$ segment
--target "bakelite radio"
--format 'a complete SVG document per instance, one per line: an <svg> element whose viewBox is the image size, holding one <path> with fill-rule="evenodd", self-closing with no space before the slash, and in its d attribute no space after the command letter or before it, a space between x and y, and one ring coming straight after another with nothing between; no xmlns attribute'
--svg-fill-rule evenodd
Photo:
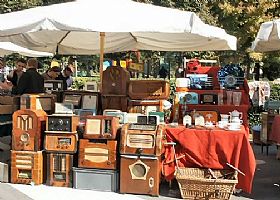
<svg viewBox="0 0 280 200"><path fill-rule="evenodd" d="M79 116L75 115L59 114L55 114L51 115L48 115L46 124L47 124L46 128L46 132L51 133L67 133L71 132L73 133L77 131L77 127L79 124Z"/></svg>
<svg viewBox="0 0 280 200"><path fill-rule="evenodd" d="M147 156L125 155L121 155L120 168L120 193L146 194L154 196L159 196L159 189L161 170L161 157L151 156Z"/></svg>
<svg viewBox="0 0 280 200"><path fill-rule="evenodd" d="M48 113L52 114L54 111L55 106L55 102L56 96L52 94L48 94L44 93L45 94L25 94L21 95L20 102L20 109L26 109L37 110L41 110L41 109L47 112Z"/></svg>
<svg viewBox="0 0 280 200"><path fill-rule="evenodd" d="M13 151L12 149L11 154L11 183L17 183L28 184L33 183L37 185L43 183L43 158L42 151L33 152L31 151Z"/></svg>
<svg viewBox="0 0 280 200"><path fill-rule="evenodd" d="M170 94L170 86L169 82L162 80L130 80L129 84L128 93L129 97L132 99L168 99Z"/></svg>
<svg viewBox="0 0 280 200"><path fill-rule="evenodd" d="M86 123L85 130L83 136L84 138L91 139L115 139L117 134L117 130L119 126L119 118L110 116L96 115L98 116L87 116L86 119Z"/></svg>
<svg viewBox="0 0 280 200"><path fill-rule="evenodd" d="M44 148L46 152L68 153L76 153L77 150L78 136L76 133L66 133L68 134L62 133L46 133L44 143Z"/></svg>
<svg viewBox="0 0 280 200"><path fill-rule="evenodd" d="M127 112L122 112L121 110L111 109L107 109L103 111L103 115L106 116L112 116L117 117L119 118L119 122L120 124L124 124L127 123Z"/></svg>
<svg viewBox="0 0 280 200"><path fill-rule="evenodd" d="M203 104L208 104L217 105L218 103L218 95L216 94L200 94L200 103Z"/></svg>
<svg viewBox="0 0 280 200"><path fill-rule="evenodd" d="M64 187L72 187L72 175L73 159L73 155L68 154L50 153L48 154L47 155L47 185L53 186Z"/></svg>
<svg viewBox="0 0 280 200"><path fill-rule="evenodd" d="M42 110L29 110L25 109L27 110L19 110L13 113L13 122L12 143L12 149L18 151L22 150L27 151L37 151L41 150L42 143L42 139L41 138L46 126L46 122L47 114Z"/></svg>
<svg viewBox="0 0 280 200"><path fill-rule="evenodd" d="M148 114L150 112L162 112L163 110L163 108L164 100L129 100L128 105L128 112L131 113L137 113Z"/></svg>
<svg viewBox="0 0 280 200"><path fill-rule="evenodd" d="M149 155L154 155L158 156L162 154L164 149L163 146L165 138L164 131L164 125L160 125L154 126L156 125L132 124L125 124L122 128L121 134L120 149L120 153L122 154L126 154Z"/></svg>
<svg viewBox="0 0 280 200"><path fill-rule="evenodd" d="M109 141L108 139L107 143L98 143L90 142L89 140L85 139L81 139L79 142L79 161L78 165L79 167L88 168L111 169L116 169L117 167L117 141L113 141L113 140Z"/></svg>

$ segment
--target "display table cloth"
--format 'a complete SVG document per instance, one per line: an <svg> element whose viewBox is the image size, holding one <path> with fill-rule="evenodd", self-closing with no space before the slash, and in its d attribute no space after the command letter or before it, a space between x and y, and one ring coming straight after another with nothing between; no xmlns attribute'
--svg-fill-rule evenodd
<svg viewBox="0 0 280 200"><path fill-rule="evenodd" d="M269 136L269 140L270 140L278 144L280 144L280 115L276 115L273 120L273 121L270 134Z"/></svg>
<svg viewBox="0 0 280 200"><path fill-rule="evenodd" d="M219 129L191 129L180 126L176 128L167 127L166 130L167 141L176 143L175 149L177 161L179 167L194 167L203 168L220 169L229 168L226 163L229 163L243 172L245 176L238 174L238 183L236 187L242 189L246 192L251 193L252 184L256 165L255 157L251 146L249 142L247 132L243 126L238 131L234 131ZM171 145L166 145L165 159L163 163L163 173L166 179L170 180L174 178L175 167L174 156L174 150Z"/></svg>

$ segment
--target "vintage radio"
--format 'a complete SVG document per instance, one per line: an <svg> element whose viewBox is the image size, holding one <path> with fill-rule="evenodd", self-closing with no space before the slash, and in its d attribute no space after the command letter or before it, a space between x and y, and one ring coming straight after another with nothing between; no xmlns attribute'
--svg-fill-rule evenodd
<svg viewBox="0 0 280 200"><path fill-rule="evenodd" d="M139 113L127 113L127 123L132 124L136 124L137 122L138 116L145 116L143 114Z"/></svg>
<svg viewBox="0 0 280 200"><path fill-rule="evenodd" d="M120 179L120 193L146 194L154 196L159 196L159 189L161 170L161 162L160 157L152 156L140 156L140 157L133 155L121 155L121 159L120 164L121 162Z"/></svg>
<svg viewBox="0 0 280 200"><path fill-rule="evenodd" d="M83 89L87 91L96 92L100 91L98 90L98 86L97 82L91 81L87 82L86 82Z"/></svg>
<svg viewBox="0 0 280 200"><path fill-rule="evenodd" d="M217 111L201 111L195 110L197 111L193 112L190 113L192 117L192 118L194 122L194 118L199 115L203 116L206 123L207 122L212 122L214 124L218 122L218 115Z"/></svg>
<svg viewBox="0 0 280 200"><path fill-rule="evenodd" d="M43 158L42 151L33 152L31 151L13 151L12 149L11 154L11 183L16 183L29 184L33 183L37 185L43 183Z"/></svg>
<svg viewBox="0 0 280 200"><path fill-rule="evenodd" d="M112 66L114 67L109 67L103 72L102 87L102 95L127 95L127 88L130 77L130 76L129 72L125 69L119 66Z"/></svg>
<svg viewBox="0 0 280 200"><path fill-rule="evenodd" d="M81 103L81 95L79 94L64 94L63 101L63 103L70 103L74 105L74 108L78 108L77 109L81 107L80 105Z"/></svg>
<svg viewBox="0 0 280 200"><path fill-rule="evenodd" d="M51 133L67 133L72 132L72 133L76 132L78 124L79 124L79 116L75 115L59 114L55 114L51 115L48 115L46 124L47 124L46 128L46 132Z"/></svg>
<svg viewBox="0 0 280 200"><path fill-rule="evenodd" d="M186 77L190 79L190 88L193 89L213 89L213 78L207 74L187 74Z"/></svg>
<svg viewBox="0 0 280 200"><path fill-rule="evenodd" d="M98 143L90 142L89 140L85 139L80 139L79 144L79 161L78 166L80 167L89 168L110 169L116 169L117 167L117 141L107 141L107 143Z"/></svg>
<svg viewBox="0 0 280 200"><path fill-rule="evenodd" d="M81 108L84 109L93 109L97 110L98 108L98 93L94 94L95 95L91 94L87 94L83 95L82 100Z"/></svg>
<svg viewBox="0 0 280 200"><path fill-rule="evenodd" d="M146 125L153 125L155 126L159 124L159 117L155 115L145 115L141 116L138 116L137 119L137 124Z"/></svg>
<svg viewBox="0 0 280 200"><path fill-rule="evenodd" d="M73 159L73 155L67 154L52 153L48 153L47 156L47 182L46 180L47 185L53 186L64 187L72 187L72 175Z"/></svg>
<svg viewBox="0 0 280 200"><path fill-rule="evenodd" d="M163 146L165 138L164 131L164 125L160 125L156 126L154 125L132 124L125 124L122 128L121 134L120 149L120 153L123 154L129 154L150 155L155 155L160 156L163 152Z"/></svg>
<svg viewBox="0 0 280 200"><path fill-rule="evenodd" d="M162 112L163 110L163 108L164 100L129 100L128 105L128 112L131 113L141 113L146 115L150 112Z"/></svg>
<svg viewBox="0 0 280 200"><path fill-rule="evenodd" d="M128 94L131 99L168 99L170 94L170 86L169 82L162 80L151 80L147 79L145 80L130 80L129 85Z"/></svg>
<svg viewBox="0 0 280 200"><path fill-rule="evenodd" d="M176 94L176 95L178 99L180 105L191 104L198 104L199 102L199 97L197 93L195 92L179 92L177 93Z"/></svg>
<svg viewBox="0 0 280 200"><path fill-rule="evenodd" d="M44 82L44 86L45 92L47 92L58 91L63 90L63 81L61 80L45 80Z"/></svg>
<svg viewBox="0 0 280 200"><path fill-rule="evenodd" d="M116 138L117 130L119 126L119 118L110 116L106 116L99 115L95 116L87 116L86 121L85 131L84 132L83 137L89 139L114 139Z"/></svg>
<svg viewBox="0 0 280 200"><path fill-rule="evenodd" d="M128 97L125 95L103 95L102 98L102 108L103 110L108 109L115 109L120 110L124 112L128 111L127 110Z"/></svg>
<svg viewBox="0 0 280 200"><path fill-rule="evenodd" d="M117 170L99 169L95 169L77 168L73 167L73 188L80 189L85 189L102 191L117 192L119 189L119 173Z"/></svg>
<svg viewBox="0 0 280 200"><path fill-rule="evenodd" d="M6 107L10 106L10 111L5 112L8 114L11 114L17 110L19 110L20 106L20 96L12 96L4 95L0 95L0 103L1 107L5 106ZM0 114L5 114L1 108L0 109Z"/></svg>
<svg viewBox="0 0 280 200"><path fill-rule="evenodd" d="M73 114L74 107L72 103L55 103L55 113L58 114Z"/></svg>
<svg viewBox="0 0 280 200"><path fill-rule="evenodd" d="M41 110L41 109L47 112L52 114L54 112L55 104L54 106L56 96L52 94L47 94L43 93L45 94L25 94L21 95L20 102L20 109L26 109L37 110Z"/></svg>
<svg viewBox="0 0 280 200"><path fill-rule="evenodd" d="M218 103L218 95L216 94L200 94L200 103L203 104L210 104L217 105Z"/></svg>
<svg viewBox="0 0 280 200"><path fill-rule="evenodd" d="M148 113L149 116L158 116L159 122L160 123L165 123L165 113L163 112L152 112L154 111Z"/></svg>
<svg viewBox="0 0 280 200"><path fill-rule="evenodd" d="M227 64L229 65L222 66L220 70L218 72L218 79L221 86L228 89L237 89L242 86L243 86L244 82L244 72L242 68L237 64Z"/></svg>
<svg viewBox="0 0 280 200"><path fill-rule="evenodd" d="M66 133L68 134L62 133L46 133L45 136L44 144L44 148L46 152L67 153L76 153L77 150L78 136L76 133Z"/></svg>
<svg viewBox="0 0 280 200"><path fill-rule="evenodd" d="M103 111L103 115L108 116L112 116L117 117L119 118L119 122L120 124L124 124L127 123L127 112L123 112L119 110L109 109L107 109Z"/></svg>
<svg viewBox="0 0 280 200"><path fill-rule="evenodd" d="M19 110L13 113L13 122L12 143L12 149L18 151L22 150L27 151L37 151L41 150L42 144L42 138L41 140L42 135L45 130L46 126L46 122L47 114L42 110L30 110L24 109L26 110Z"/></svg>
<svg viewBox="0 0 280 200"><path fill-rule="evenodd" d="M9 181L9 169L8 164L0 162L0 183L8 183Z"/></svg>

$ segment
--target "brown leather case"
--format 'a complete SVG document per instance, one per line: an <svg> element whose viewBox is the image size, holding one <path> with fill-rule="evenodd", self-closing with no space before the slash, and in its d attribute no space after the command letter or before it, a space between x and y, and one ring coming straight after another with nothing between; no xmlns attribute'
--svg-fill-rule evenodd
<svg viewBox="0 0 280 200"><path fill-rule="evenodd" d="M42 151L33 152L31 151L13 151L12 149L11 154L11 183L15 183L28 184L33 183L37 185L43 183L43 158Z"/></svg>
<svg viewBox="0 0 280 200"><path fill-rule="evenodd" d="M168 99L170 94L170 86L169 82L162 80L132 80L129 82L128 95L131 99Z"/></svg>
<svg viewBox="0 0 280 200"><path fill-rule="evenodd" d="M50 114L54 113L56 95L43 93L41 94L25 94L21 95L20 102L20 109L24 109L39 110L41 109Z"/></svg>
<svg viewBox="0 0 280 200"><path fill-rule="evenodd" d="M47 185L53 186L64 187L72 187L72 175L73 159L73 155L67 154L48 153L50 154L47 154Z"/></svg>
<svg viewBox="0 0 280 200"><path fill-rule="evenodd" d="M146 194L154 196L159 196L159 189L161 169L161 162L160 157L156 157L140 156L140 158L136 156L130 155L121 155L120 176L120 193Z"/></svg>
<svg viewBox="0 0 280 200"><path fill-rule="evenodd" d="M119 66L112 66L114 67L109 67L103 72L102 87L102 95L127 95L127 89L130 76L129 72L125 69Z"/></svg>
<svg viewBox="0 0 280 200"><path fill-rule="evenodd" d="M116 169L117 167L117 162L116 158L117 154L117 141L107 141L107 145L106 143L98 143L90 142L89 140L85 139L80 139L79 144L79 156L78 160L79 160L78 166L81 167L88 168L109 169Z"/></svg>
<svg viewBox="0 0 280 200"><path fill-rule="evenodd" d="M77 132L77 127L79 124L79 116L75 115L70 115L64 114L66 115L60 114L52 114L54 115L49 115L47 116L46 125L46 132L51 133L73 133Z"/></svg>
<svg viewBox="0 0 280 200"><path fill-rule="evenodd" d="M204 118L206 123L207 121L210 122L214 123L214 124L218 122L218 115L217 111L202 111L196 110L195 112L191 112L192 121L194 122L194 115L197 114L202 115Z"/></svg>
<svg viewBox="0 0 280 200"><path fill-rule="evenodd" d="M154 155L158 156L162 154L164 149L163 147L165 139L165 129L164 125L158 125L156 129L157 130L152 131L144 130L129 130L129 124L126 124L122 126L121 134L120 149L120 153L123 154L128 154L149 155Z"/></svg>
<svg viewBox="0 0 280 200"><path fill-rule="evenodd" d="M12 142L12 149L14 150L21 151L19 150L28 151L37 151L41 150L42 146L42 140L41 138L46 126L46 120L47 114L42 110L30 110L24 109L26 110L19 110L13 113L13 121Z"/></svg>
<svg viewBox="0 0 280 200"><path fill-rule="evenodd" d="M46 152L65 153L75 153L77 152L78 134L74 133L66 133L68 134L62 133L46 133L44 143L44 147L46 151Z"/></svg>
<svg viewBox="0 0 280 200"><path fill-rule="evenodd" d="M149 110L149 107L156 107L156 111L159 112L163 112L163 104L164 100L129 100L128 103L128 110L126 110L130 113L137 113L148 114L147 110Z"/></svg>
<svg viewBox="0 0 280 200"><path fill-rule="evenodd" d="M125 95L103 95L102 98L102 108L103 110L108 109L115 109L120 110L124 112L128 111L127 110L128 97Z"/></svg>
<svg viewBox="0 0 280 200"><path fill-rule="evenodd" d="M119 126L119 118L117 117L109 116L97 115L95 116L88 116L86 117L86 121L85 130L83 134L83 137L87 139L110 139L114 140L115 139L117 134L117 130Z"/></svg>

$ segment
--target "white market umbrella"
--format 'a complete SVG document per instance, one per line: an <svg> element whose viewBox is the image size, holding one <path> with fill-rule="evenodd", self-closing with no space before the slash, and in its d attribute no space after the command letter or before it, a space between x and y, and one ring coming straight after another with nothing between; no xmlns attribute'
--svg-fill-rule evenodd
<svg viewBox="0 0 280 200"><path fill-rule="evenodd" d="M280 50L280 19L277 19L272 21L266 22L261 24L261 26L253 43L251 49L257 52L264 52L275 51Z"/></svg>
<svg viewBox="0 0 280 200"><path fill-rule="evenodd" d="M1 57L12 54L13 53L17 53L25 56L34 57L46 57L53 56L53 54L52 53L44 52L34 51L17 45L10 42L0 42L0 55Z"/></svg>

